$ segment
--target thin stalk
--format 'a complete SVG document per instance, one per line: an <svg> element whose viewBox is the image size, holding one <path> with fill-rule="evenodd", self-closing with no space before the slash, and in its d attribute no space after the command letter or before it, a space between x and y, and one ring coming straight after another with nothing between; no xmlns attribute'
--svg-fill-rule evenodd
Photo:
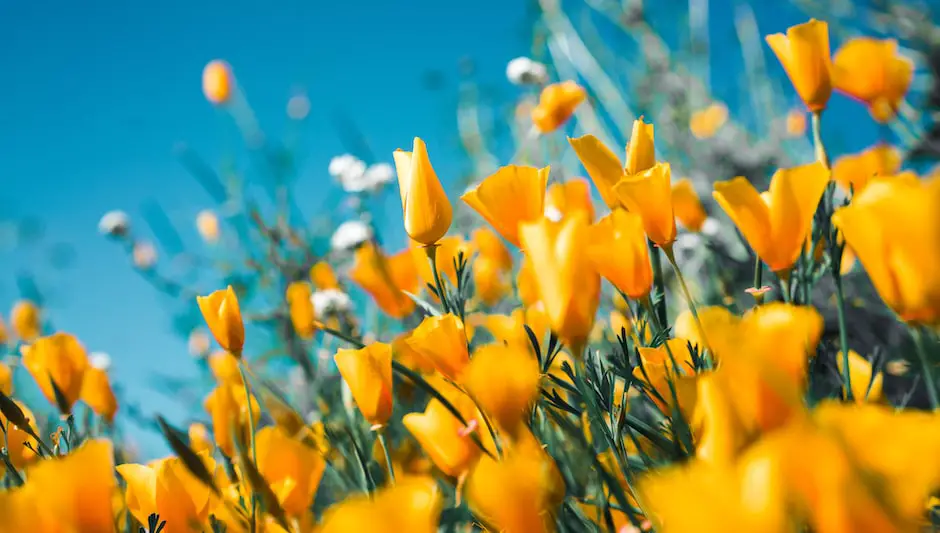
<svg viewBox="0 0 940 533"><path fill-rule="evenodd" d="M662 296L660 304L656 310L659 322L666 325L668 318L664 279L659 249L652 241L648 241L648 244L654 277L654 285Z"/></svg>
<svg viewBox="0 0 940 533"><path fill-rule="evenodd" d="M663 248L663 250L678 279L681 289L698 328L704 345L706 349L711 350L704 327L699 317L696 305L682 273L678 266L671 246Z"/></svg>
<svg viewBox="0 0 940 533"><path fill-rule="evenodd" d="M393 486L396 482L394 470L389 450L384 433L384 427L377 430L377 437L384 454L390 482Z"/></svg>
<svg viewBox="0 0 940 533"><path fill-rule="evenodd" d="M825 165L827 169L831 167L829 157L822 141L821 128L821 112L814 112L812 115L812 130L816 159Z"/></svg>
<svg viewBox="0 0 940 533"><path fill-rule="evenodd" d="M840 346L842 353L842 367L843 365L842 378L845 386L846 394L846 401L851 402L854 400L851 382L851 375L849 363L849 348L847 334L847 327L845 315L844 294L842 279L840 275L835 275L837 317L839 329L840 342ZM831 267L837 269L838 265Z"/></svg>
<svg viewBox="0 0 940 533"><path fill-rule="evenodd" d="M755 304L758 306L763 303L764 295L761 291L762 285L762 277L763 265L760 256L755 253L755 261L753 281L753 288L756 292L752 293L755 300Z"/></svg>
<svg viewBox="0 0 940 533"><path fill-rule="evenodd" d="M449 312L449 308L443 285L437 266L436 252L438 245L425 246L426 255L429 259L430 265L433 275L438 296L443 312Z"/></svg>
<svg viewBox="0 0 940 533"><path fill-rule="evenodd" d="M918 326L912 326L909 328L914 341L916 350L922 369L923 378L932 410L936 412L940 411L940 398L938 395L936 383L929 362L925 344L925 340L921 331Z"/></svg>
<svg viewBox="0 0 940 533"><path fill-rule="evenodd" d="M239 370L243 383L244 391L246 395L246 403L248 415L249 433L249 440L252 457L252 462L257 466L257 453L255 441L255 426L254 424L249 383L246 371L246 363L243 358L239 360ZM252 490L251 501L251 532L256 530L257 497Z"/></svg>

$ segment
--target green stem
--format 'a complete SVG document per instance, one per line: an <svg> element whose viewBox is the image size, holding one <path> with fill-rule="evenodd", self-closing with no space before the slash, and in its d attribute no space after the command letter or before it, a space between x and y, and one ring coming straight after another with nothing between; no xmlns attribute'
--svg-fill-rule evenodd
<svg viewBox="0 0 940 533"><path fill-rule="evenodd" d="M831 168L828 154L822 141L821 128L821 112L814 112L812 115L812 130L816 159L820 162L824 164L827 169Z"/></svg>
<svg viewBox="0 0 940 533"><path fill-rule="evenodd" d="M384 428L378 429L377 437L384 454L390 481L393 486L396 482L395 475L391 457L384 433Z"/></svg>
<svg viewBox="0 0 940 533"><path fill-rule="evenodd" d="M246 374L246 363L243 359L239 359L239 369L246 397L246 402L249 428L249 440L252 457L252 461L257 467L257 452L255 442L255 428L251 400L251 396L248 378ZM252 490L251 503L251 531L256 531L256 526L257 498Z"/></svg>
<svg viewBox="0 0 940 533"><path fill-rule="evenodd" d="M699 317L696 305L682 273L678 266L671 245L663 250L678 279L681 289L698 328L701 339L706 349L711 350L704 327Z"/></svg>
<svg viewBox="0 0 940 533"><path fill-rule="evenodd" d="M837 316L840 340L840 346L842 353L842 361L843 365L842 378L845 386L846 394L846 401L851 402L854 400L854 396L851 382L851 375L849 361L849 349L844 304L844 296L843 285L841 276L835 275Z"/></svg>
<svg viewBox="0 0 940 533"><path fill-rule="evenodd" d="M760 290L762 287L762 277L763 265L760 256L755 253L755 261L753 281L753 288L756 291L753 295L756 305L761 305L765 296Z"/></svg>
<svg viewBox="0 0 940 533"><path fill-rule="evenodd" d="M443 284L437 266L436 251L439 245L433 244L435 245L426 246L425 250L430 262L430 267L432 271L438 296L443 312L445 313L449 312L449 307L445 293Z"/></svg>
<svg viewBox="0 0 940 533"><path fill-rule="evenodd" d="M654 276L654 285L661 296L661 301L656 310L660 321L664 325L668 322L668 318L664 279L659 249L652 241L648 241L649 252Z"/></svg>
<svg viewBox="0 0 940 533"><path fill-rule="evenodd" d="M935 380L932 373L925 345L925 340L918 326L910 326L910 331L915 343L916 351L922 368L923 378L927 391L932 410L936 411L940 411L940 397L939 399Z"/></svg>

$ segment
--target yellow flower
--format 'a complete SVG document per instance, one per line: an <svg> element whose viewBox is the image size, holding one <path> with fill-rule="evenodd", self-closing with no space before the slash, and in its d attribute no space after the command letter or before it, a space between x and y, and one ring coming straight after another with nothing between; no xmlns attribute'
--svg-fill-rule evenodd
<svg viewBox="0 0 940 533"><path fill-rule="evenodd" d="M202 423L191 423L188 429L189 445L196 453L204 453L211 456L215 446L207 429Z"/></svg>
<svg viewBox="0 0 940 533"><path fill-rule="evenodd" d="M36 512L32 518L36 521L40 516L57 526L44 531L78 533L109 533L114 531L112 496L116 486L113 470L113 451L111 442L103 439L90 439L64 457L42 460L27 471L27 489L35 492ZM31 527L22 531L37 531Z"/></svg>
<svg viewBox="0 0 940 533"><path fill-rule="evenodd" d="M210 210L203 210L196 216L196 226L198 232L205 242L212 244L217 242L219 238L219 220L215 213Z"/></svg>
<svg viewBox="0 0 940 533"><path fill-rule="evenodd" d="M688 230L694 232L700 231L707 217L707 214L695 189L689 179L683 178L674 183L672 187L672 201L675 215L679 222Z"/></svg>
<svg viewBox="0 0 940 533"><path fill-rule="evenodd" d="M441 374L450 379L457 380L469 362L467 334L461 319L449 313L441 316L427 316L408 338L408 345L429 360Z"/></svg>
<svg viewBox="0 0 940 533"><path fill-rule="evenodd" d="M231 285L224 290L217 290L207 296L197 296L197 302L200 310L209 328L219 345L224 349L239 358L241 357L245 336L244 326L237 297Z"/></svg>
<svg viewBox="0 0 940 533"><path fill-rule="evenodd" d="M66 405L60 406L70 412L71 408L81 395L83 376L89 365L86 350L74 336L64 333L57 333L50 336L39 338L32 344L23 348L23 363L39 386L41 391L51 404L58 405L53 384L62 392Z"/></svg>
<svg viewBox="0 0 940 533"><path fill-rule="evenodd" d="M902 156L899 149L885 144L876 144L859 153L846 155L835 160L832 167L832 177L847 193L851 190L857 195L866 187L870 179L877 176L892 176L899 172L902 164Z"/></svg>
<svg viewBox="0 0 940 533"><path fill-rule="evenodd" d="M576 109L586 98L586 91L573 80L548 85L542 89L538 105L531 111L531 118L535 127L543 134L551 132L559 128L567 122L574 113Z"/></svg>
<svg viewBox="0 0 940 533"><path fill-rule="evenodd" d="M493 530L507 533L536 532L549 532L554 530L554 514L564 497L565 483L554 461L542 448L532 435L504 451L503 457L497 459L484 455L471 471L465 485L465 493L469 508Z"/></svg>
<svg viewBox="0 0 940 533"><path fill-rule="evenodd" d="M806 133L807 125L806 112L801 109L792 109L787 114L785 118L785 127L788 137L801 137Z"/></svg>
<svg viewBox="0 0 940 533"><path fill-rule="evenodd" d="M690 120L690 129L693 135L699 139L707 139L713 137L718 130L727 122L728 116L728 109L723 103L714 103L701 110L692 113Z"/></svg>
<svg viewBox="0 0 940 533"><path fill-rule="evenodd" d="M8 396L12 396L13 386L13 370L6 364L0 361L0 392Z"/></svg>
<svg viewBox="0 0 940 533"><path fill-rule="evenodd" d="M187 469L182 460L176 457L168 457L154 461L148 465L132 464L117 465L116 469L127 484L125 496L129 512L142 524L146 524L150 514L157 513L161 520L166 520L166 532L171 533L197 530L206 525L210 508L210 489ZM211 472L214 468L214 462L208 453L202 453L201 458Z"/></svg>
<svg viewBox="0 0 940 533"><path fill-rule="evenodd" d="M0 345L6 344L10 340L8 331L7 327L0 315Z"/></svg>
<svg viewBox="0 0 940 533"><path fill-rule="evenodd" d="M883 401L883 374L879 372L875 374L871 362L854 351L850 349L848 354L850 379L853 398L856 403L877 403ZM841 375L844 370L844 357L843 352L839 352L836 356L837 367Z"/></svg>
<svg viewBox="0 0 940 533"><path fill-rule="evenodd" d="M487 227L479 227L472 232L471 237L472 245L478 253L478 258L484 258L493 262L495 266L504 271L509 271L512 269L513 259L509 250L496 232Z"/></svg>
<svg viewBox="0 0 940 533"><path fill-rule="evenodd" d="M698 401L704 405L695 409L693 425L705 427L705 435L700 442L699 456L713 461L728 460L757 435L776 428L801 415L804 409L802 400L807 378L808 361L814 356L823 331L823 319L814 308L776 302L756 307L740 319L721 307L700 308L699 317L706 332L712 356L719 366L707 381L699 380ZM698 332L688 311L676 320L676 334L692 330ZM702 346L697 339L691 343Z"/></svg>
<svg viewBox="0 0 940 533"><path fill-rule="evenodd" d="M360 349L339 349L334 357L338 369L349 388L356 403L365 419L373 425L385 425L391 416L393 407L392 383L392 346L387 344L377 342Z"/></svg>
<svg viewBox="0 0 940 533"><path fill-rule="evenodd" d="M235 87L235 81L229 64L225 61L216 59L211 61L205 66L202 76L202 86L204 95L209 102L216 105L222 105L227 104L230 100Z"/></svg>
<svg viewBox="0 0 940 533"><path fill-rule="evenodd" d="M328 509L325 514L321 526L317 529L317 533L343 533L357 531L368 531L372 533L436 533L438 529L440 514L444 504L443 496L434 479L429 477L403 477L394 485L380 490L371 497L363 495L348 498Z"/></svg>
<svg viewBox="0 0 940 533"><path fill-rule="evenodd" d="M546 317L540 306L532 306L524 310L522 308L516 309L509 315L488 314L482 317L481 324L493 337L495 341L514 347L532 351L531 343L525 329L526 324L530 327L538 340L544 342L549 329L549 325Z"/></svg>
<svg viewBox="0 0 940 533"><path fill-rule="evenodd" d="M655 166L654 126L643 122L642 117L634 122L630 142L627 147L625 164L595 137L591 135L586 135L579 138L568 138L569 142L606 204L612 209L622 205L613 188L623 177L637 175Z"/></svg>
<svg viewBox="0 0 940 533"><path fill-rule="evenodd" d="M767 193L759 194L746 178L740 177L715 184L714 198L733 221L753 249L772 271L786 274L799 257L808 236L816 209L829 180L829 172L822 163L815 163L777 171L774 175Z"/></svg>
<svg viewBox="0 0 940 533"><path fill-rule="evenodd" d="M208 356L208 364L211 372L218 384L229 384L242 385L242 379L238 359L230 353L223 351L217 351Z"/></svg>
<svg viewBox="0 0 940 533"><path fill-rule="evenodd" d="M589 229L585 213L576 213L557 224L545 219L534 223L520 225L522 243L535 273L535 287L548 315L552 330L578 355L591 330L599 302L600 280L580 248L586 240Z"/></svg>
<svg viewBox="0 0 940 533"><path fill-rule="evenodd" d="M702 533L716 533L722 531L759 531L767 533L781 533L794 530L787 517L787 510L784 504L781 474L776 470L755 468L758 464L755 459L755 467L725 468L698 461L653 472L641 480L638 490L648 515L656 526L655 530L667 533L697 532Z"/></svg>
<svg viewBox="0 0 940 533"><path fill-rule="evenodd" d="M426 246L434 244L448 231L452 220L452 207L430 162L424 141L416 137L413 146L413 152L398 150L393 153L397 171L402 205L405 231L414 240Z"/></svg>
<svg viewBox="0 0 940 533"><path fill-rule="evenodd" d="M414 293L418 291L418 275L411 249L406 249L388 258L370 242L356 250L355 264L349 273L350 279L370 295L378 307L392 318L401 319L407 316L414 310L415 304L403 291Z"/></svg>
<svg viewBox="0 0 940 533"><path fill-rule="evenodd" d="M566 181L552 184L548 189L545 204L545 214L551 219L553 215L562 217L577 211L585 212L589 223L595 218L589 182L582 178L575 178Z"/></svg>
<svg viewBox="0 0 940 533"><path fill-rule="evenodd" d="M874 521L866 522L866 510L889 515L898 531L917 531L922 515L924 502L940 487L940 461L932 451L940 447L940 427L935 414L909 410L897 411L893 408L871 404L855 405L826 402L814 409L814 419L823 437L835 438L845 462L851 461L856 479L861 481L844 483L841 487L856 487L864 492L860 496L867 496L872 504L867 510L862 501L858 501L860 509L845 509L845 516L855 516L858 520L853 531L887 531L892 529L878 529ZM821 472L816 487L805 487L803 492L810 492L808 500L817 523L817 531L825 531L818 523L832 517L835 502L826 500L827 496L834 500L858 495L858 490L839 494L840 490L824 484L831 482L835 473L830 466ZM795 448L788 448L795 463L800 464L799 456L806 457ZM871 524L866 530L861 524Z"/></svg>
<svg viewBox="0 0 940 533"><path fill-rule="evenodd" d="M490 344L477 349L462 378L462 382L471 396L477 401L480 408L494 419L499 426L513 434L529 409L539 397L541 372L536 358L527 350L500 344Z"/></svg>
<svg viewBox="0 0 940 533"><path fill-rule="evenodd" d="M516 281L516 285L519 299L525 307L530 307L537 304L540 298L536 281L537 274L532 261L528 255L523 255L520 262L520 267L517 274Z"/></svg>
<svg viewBox="0 0 940 533"><path fill-rule="evenodd" d="M30 342L41 334L42 328L40 310L36 304L28 300L19 300L15 304L10 313L10 319L12 330L21 341L26 342Z"/></svg>
<svg viewBox="0 0 940 533"><path fill-rule="evenodd" d="M828 26L826 22L811 19L809 22L790 27L785 35L779 33L767 36L766 41L777 56L789 77L796 91L811 112L817 113L825 109L832 92L832 84L831 77L833 68L831 59Z"/></svg>
<svg viewBox="0 0 940 533"><path fill-rule="evenodd" d="M511 289L511 285L506 272L495 260L482 256L473 261L472 270L474 286L477 296L487 305L493 306L499 303Z"/></svg>
<svg viewBox="0 0 940 533"><path fill-rule="evenodd" d="M118 407L117 400L113 391L109 377L106 370L89 366L84 373L80 398L86 404L98 415L110 424L113 423Z"/></svg>
<svg viewBox="0 0 940 533"><path fill-rule="evenodd" d="M672 200L671 172L669 163L657 163L651 168L636 175L629 175L615 184L614 190L621 202L631 211L640 215L643 221L644 228L649 238L662 248L669 248L676 237L676 227L674 210Z"/></svg>
<svg viewBox="0 0 940 533"><path fill-rule="evenodd" d="M913 79L914 66L912 61L898 53L898 42L893 39L880 40L868 37L856 37L846 42L833 56L833 74L835 89L867 105L872 116L878 123L886 123L893 118Z"/></svg>
<svg viewBox="0 0 940 533"><path fill-rule="evenodd" d="M279 497L281 506L289 516L302 516L312 503L327 464L317 451L289 435L281 428L274 426L262 428L256 435L256 446L258 458L258 470Z"/></svg>
<svg viewBox="0 0 940 533"><path fill-rule="evenodd" d="M595 269L628 297L635 300L644 300L652 289L653 277L646 239L643 229L641 217L621 209L615 209L591 227L588 235L586 252Z"/></svg>
<svg viewBox="0 0 940 533"><path fill-rule="evenodd" d="M301 281L295 281L288 285L286 293L286 298L288 305L291 322L294 329L298 336L304 339L311 339L316 331L315 323L316 319L315 312L311 298L312 296L312 289L308 283Z"/></svg>
<svg viewBox="0 0 940 533"><path fill-rule="evenodd" d="M319 290L335 289L339 288L339 282L334 271L328 262L324 261L319 261L310 268L309 277L314 286Z"/></svg>
<svg viewBox="0 0 940 533"><path fill-rule="evenodd" d="M543 217L545 200L545 189L550 170L548 166L538 170L533 167L512 165L501 168L495 173L486 178L475 188L465 193L461 199L483 217L498 233L515 246L520 247L518 229L520 224L536 221Z"/></svg>
<svg viewBox="0 0 940 533"><path fill-rule="evenodd" d="M248 441L249 433L249 403L242 385L227 384L223 383L217 386L207 397L204 402L204 409L211 416L214 436L216 444L222 453L232 458L235 454L235 438L238 438L243 447ZM260 416L260 408L255 396L250 395L251 420L258 421Z"/></svg>
<svg viewBox="0 0 940 533"><path fill-rule="evenodd" d="M435 369L434 365L426 357L410 346L408 342L409 332L397 335L391 344L393 355L393 359L399 362L409 368L427 374L433 373Z"/></svg>
<svg viewBox="0 0 940 533"><path fill-rule="evenodd" d="M935 324L940 322L940 247L930 244L940 242L940 179L923 182L894 179L875 179L846 207L837 210L833 217L833 223L841 231L846 243L855 253L882 299L903 321L918 324Z"/></svg>
<svg viewBox="0 0 940 533"><path fill-rule="evenodd" d="M0 424L7 431L5 444L7 448L6 452L13 466L18 469L22 469L36 458L36 454L34 450L38 450L38 444L25 430L14 425L7 420L4 415L0 412ZM18 400L14 400L15 404L20 408L34 433L38 434L34 416L27 406ZM6 473L6 465L0 461L0 477Z"/></svg>
<svg viewBox="0 0 940 533"><path fill-rule="evenodd" d="M677 406L684 411L694 405L695 383L687 377L696 373L686 339L676 338L668 340L666 344L655 347L637 347L643 366L634 368L633 375L635 379L651 387L650 397L665 415L671 415L673 406ZM673 365L670 352L678 367Z"/></svg>
<svg viewBox="0 0 940 533"><path fill-rule="evenodd" d="M429 381L457 410L470 426L465 426L440 402L432 397L423 412L407 413L402 419L403 424L418 442L435 466L448 476L458 478L463 474L478 460L482 453L478 445L471 439L470 432L476 432L483 444L491 453L495 451L495 445L478 408L472 399L453 385L438 377Z"/></svg>

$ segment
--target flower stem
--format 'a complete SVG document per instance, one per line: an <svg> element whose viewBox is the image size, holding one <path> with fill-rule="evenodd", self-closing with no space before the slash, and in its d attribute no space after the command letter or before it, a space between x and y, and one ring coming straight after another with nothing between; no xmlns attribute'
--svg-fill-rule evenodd
<svg viewBox="0 0 940 533"><path fill-rule="evenodd" d="M936 412L940 410L940 399L937 391L936 382L933 376L927 354L924 337L918 326L911 326L910 331L914 341L917 354L922 367L923 378L932 410Z"/></svg>
<svg viewBox="0 0 940 533"><path fill-rule="evenodd" d="M821 128L821 112L814 112L812 115L812 129L815 154L818 161L824 164L827 169L831 168L828 154L822 141Z"/></svg>
<svg viewBox="0 0 940 533"><path fill-rule="evenodd" d="M698 328L701 339L706 349L711 350L705 330L699 317L696 305L682 273L678 266L671 246L663 248L663 250L678 279L681 289Z"/></svg>
<svg viewBox="0 0 940 533"><path fill-rule="evenodd" d="M763 265L760 256L755 253L755 261L753 281L753 289L756 291L753 295L757 307L763 303L764 295L761 291L762 285L762 277Z"/></svg>
<svg viewBox="0 0 940 533"><path fill-rule="evenodd" d="M660 304L656 309L658 319L662 324L666 324L668 320L667 305L665 291L664 279L659 250L650 240L648 244L650 254L651 264L654 276L654 285L661 296Z"/></svg>
<svg viewBox="0 0 940 533"><path fill-rule="evenodd" d="M384 433L384 428L377 429L377 437L384 454L390 482L393 486L396 482L394 470L389 450Z"/></svg>
<svg viewBox="0 0 940 533"><path fill-rule="evenodd" d="M250 387L246 371L246 363L244 359L239 359L239 369L246 397L246 402L248 417L250 450L252 455L252 461L257 467L257 452L255 442L255 429L251 401ZM254 531L256 527L257 497L252 490L251 503L251 530Z"/></svg>
<svg viewBox="0 0 940 533"><path fill-rule="evenodd" d="M444 287L437 266L436 251L439 245L436 244L428 246L424 248L429 259L430 265L434 279L439 301L440 301L443 312L445 313L449 312L449 308L444 290Z"/></svg>
<svg viewBox="0 0 940 533"><path fill-rule="evenodd" d="M849 348L847 334L847 327L845 315L844 296L843 285L841 276L835 275L837 317L838 321L842 362L843 369L842 376L846 392L846 401L851 402L854 400L851 382L851 375L849 363Z"/></svg>

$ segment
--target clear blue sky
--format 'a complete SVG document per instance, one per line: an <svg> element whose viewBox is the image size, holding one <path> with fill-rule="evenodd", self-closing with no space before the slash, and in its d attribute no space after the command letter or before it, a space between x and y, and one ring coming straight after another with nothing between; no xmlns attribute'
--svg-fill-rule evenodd
<svg viewBox="0 0 940 533"><path fill-rule="evenodd" d="M365 133L375 153L387 160L394 149L409 146L414 135L425 137L443 177L456 170L455 83L461 57L473 56L481 79L512 95L514 90L503 79L506 61L529 51L524 1L488 0L457 2L435 0L230 2L217 0L103 1L78 2L37 0L0 3L0 185L0 220L36 215L45 223L46 244L63 240L77 248L77 258L72 268L59 272L48 269L42 248L0 252L0 311L5 317L9 305L18 295L13 273L23 269L35 271L50 300L49 313L59 329L77 334L90 350L108 351L114 359L114 373L129 397L150 412L161 410L180 422L180 407L149 388L146 375L155 369L178 376L197 375L184 341L171 333L166 300L128 267L122 250L97 234L97 220L109 209L123 209L138 218L142 202L155 200L164 206L186 239L194 239L193 216L212 202L172 155L174 145L183 140L213 162L240 144L229 120L205 102L200 89L201 70L207 61L222 57L230 62L264 129L277 138L285 124L284 106L294 87L305 87L314 105L301 142L304 154L303 189L312 192L325 185L328 159L344 151L329 118L336 110L350 115ZM784 22L774 18L781 14L764 8L758 13L763 29L781 30L802 18L788 7ZM422 86L422 76L427 69L442 70L448 83L444 90L433 94ZM727 41L732 30L730 18L718 17L716 41ZM146 456L164 451L159 438L140 438Z"/></svg>

